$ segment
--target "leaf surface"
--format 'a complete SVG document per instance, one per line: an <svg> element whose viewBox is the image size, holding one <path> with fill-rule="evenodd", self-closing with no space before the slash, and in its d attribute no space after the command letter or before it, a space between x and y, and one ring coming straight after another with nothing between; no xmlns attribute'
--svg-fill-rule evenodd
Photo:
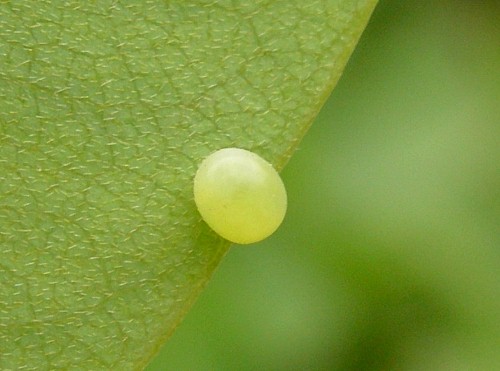
<svg viewBox="0 0 500 371"><path fill-rule="evenodd" d="M373 0L254 1L122 1L81 2L77 1L0 1L0 369L141 369L166 340L201 290L230 246L207 227L197 212L192 195L192 178L201 159L216 149L232 146L253 150L281 169L285 164L335 84L377 1Z"/></svg>

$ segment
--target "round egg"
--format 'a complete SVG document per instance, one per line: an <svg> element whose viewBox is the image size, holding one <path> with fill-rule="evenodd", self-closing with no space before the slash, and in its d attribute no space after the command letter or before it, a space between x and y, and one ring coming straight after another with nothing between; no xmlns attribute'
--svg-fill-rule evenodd
<svg viewBox="0 0 500 371"><path fill-rule="evenodd" d="M247 244L261 241L270 235L279 227L285 216L287 205L287 197L284 185L279 175L271 164L253 152L237 148L223 148L211 154L203 160L198 169L194 179L194 198L198 209L204 221L216 232L225 239L240 244Z"/></svg>

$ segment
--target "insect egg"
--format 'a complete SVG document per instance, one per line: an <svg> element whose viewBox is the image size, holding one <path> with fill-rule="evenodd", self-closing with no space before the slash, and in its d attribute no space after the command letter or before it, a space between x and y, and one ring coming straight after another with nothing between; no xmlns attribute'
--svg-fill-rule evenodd
<svg viewBox="0 0 500 371"><path fill-rule="evenodd" d="M194 198L198 209L204 221L218 234L229 241L241 244L247 244L257 242L264 239L273 233L279 226L283 220L287 206L287 197L284 185L278 173L268 162L253 152L237 148L223 148L211 154L203 160L198 169L194 179Z"/></svg>

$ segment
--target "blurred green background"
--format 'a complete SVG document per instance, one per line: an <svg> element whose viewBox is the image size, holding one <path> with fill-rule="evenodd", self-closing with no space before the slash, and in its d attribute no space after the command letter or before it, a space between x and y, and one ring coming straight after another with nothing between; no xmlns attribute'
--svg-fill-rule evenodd
<svg viewBox="0 0 500 371"><path fill-rule="evenodd" d="M265 242L251 246L234 246L189 314L148 370L461 370L500 370L500 172L500 7L498 1L381 1L341 80L296 153L282 174L289 193L289 211L281 229Z"/></svg>

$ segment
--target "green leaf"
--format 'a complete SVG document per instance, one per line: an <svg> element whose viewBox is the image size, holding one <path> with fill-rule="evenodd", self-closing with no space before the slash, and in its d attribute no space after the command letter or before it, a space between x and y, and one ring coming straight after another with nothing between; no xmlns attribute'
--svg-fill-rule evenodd
<svg viewBox="0 0 500 371"><path fill-rule="evenodd" d="M201 159L212 151L230 145L255 151L280 169L284 166L335 84L375 4L376 0L248 1L28 1L14 2L1 0L0 11L0 369L136 369L144 367L182 318L230 246L203 223L192 200L192 178Z"/></svg>

